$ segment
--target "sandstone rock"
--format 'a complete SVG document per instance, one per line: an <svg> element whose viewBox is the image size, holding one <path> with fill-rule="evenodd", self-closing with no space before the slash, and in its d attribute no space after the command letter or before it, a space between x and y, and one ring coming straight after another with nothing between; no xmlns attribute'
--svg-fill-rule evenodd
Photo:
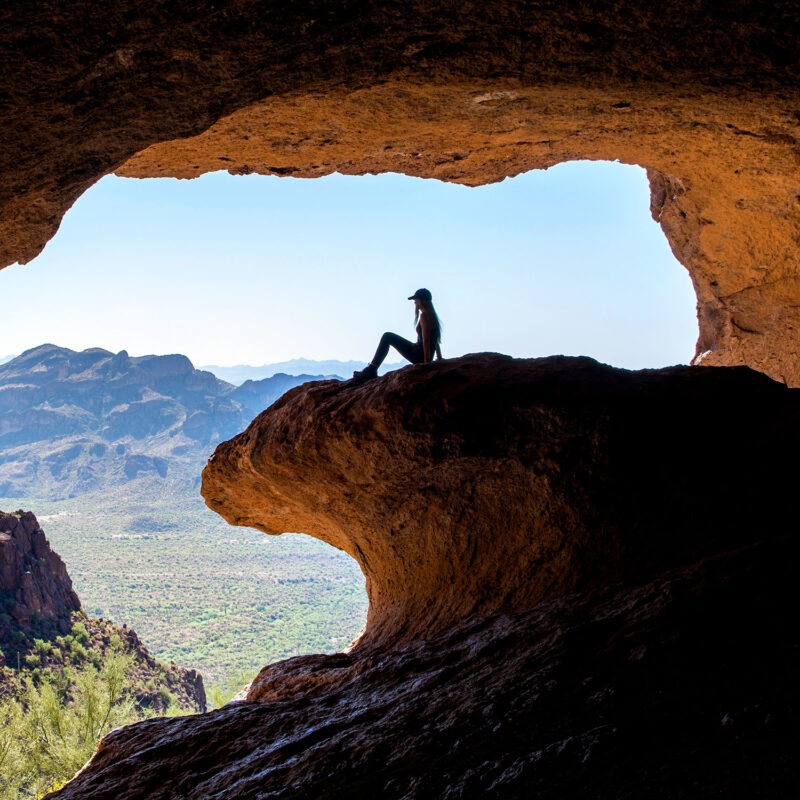
<svg viewBox="0 0 800 800"><path fill-rule="evenodd" d="M796 795L797 777L792 731L797 719L797 617L787 617L797 550L783 543L727 554L663 576L650 583L590 597L572 595L530 611L467 623L425 642L363 659L321 655L313 666L301 657L271 667L275 691L263 702L230 705L208 715L144 723L109 734L86 770L53 797L126 800L182 797L188 800L255 798L493 798L497 800L646 797L658 799L724 797L790 798Z"/></svg>
<svg viewBox="0 0 800 800"><path fill-rule="evenodd" d="M797 333L800 328L798 125L800 102L800 17L796 3L645 3L632 0L571 5L515 0L488 0L480 5L407 3L315 5L236 0L212 8L127 0L103 6L80 0L66 16L59 3L50 0L32 5L14 3L0 12L0 47L6 55L0 73L5 127L9 132L0 160L0 264L31 261L57 229L63 214L81 193L104 174L192 177L212 170L310 177L334 173L399 172L475 185L573 159L614 159L647 167L651 182L652 210L697 289L700 330L696 356L707 364L747 364L791 385L800 385Z"/></svg>
<svg viewBox="0 0 800 800"><path fill-rule="evenodd" d="M406 369L362 385L321 382L293 390L217 451L203 474L205 500L230 521L274 533L286 530L307 532L349 552L364 570L371 605L365 632L348 654L294 658L265 668L241 702L204 716L144 723L110 734L87 767L54 798L443 797L454 798L791 797L798 786L792 730L797 723L798 616L792 599L796 556L793 455L800 443L800 395L748 369L678 368L629 374L586 359L556 358L526 361L484 354Z"/></svg>
<svg viewBox="0 0 800 800"><path fill-rule="evenodd" d="M787 500L765 502L765 498L790 498L794 479L781 465L791 462L796 432L776 422L800 407L796 395L752 371L681 368L633 373L604 367L589 359L554 358L527 361L483 354L405 369L361 386L324 382L289 392L240 435L218 447L202 476L205 501L229 521L273 533L290 530L308 533L350 553L365 573L370 610L362 644L394 645L439 631L455 622L504 610L517 610L580 588L584 591L625 579L645 579L655 571L751 540L754 525L775 530L791 513ZM703 421L703 408L714 408L713 424ZM736 498L735 503L710 502L716 496ZM746 440L738 431L747 424Z"/></svg>

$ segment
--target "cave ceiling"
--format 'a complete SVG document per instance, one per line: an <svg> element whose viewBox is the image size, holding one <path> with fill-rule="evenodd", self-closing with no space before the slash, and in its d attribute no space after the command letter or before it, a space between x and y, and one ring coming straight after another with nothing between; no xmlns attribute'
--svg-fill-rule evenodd
<svg viewBox="0 0 800 800"><path fill-rule="evenodd" d="M1 85L5 137L0 155L0 265L31 262L53 235L70 204L103 175L193 177L213 170L301 177L392 172L477 185L576 158L616 160L646 167L651 184L651 211L693 281L698 300L697 362L712 365L746 364L792 386L800 385L797 333L800 328L800 78L798 2L598 2L573 5L549 2L263 2L124 2L8 3L0 11Z"/></svg>

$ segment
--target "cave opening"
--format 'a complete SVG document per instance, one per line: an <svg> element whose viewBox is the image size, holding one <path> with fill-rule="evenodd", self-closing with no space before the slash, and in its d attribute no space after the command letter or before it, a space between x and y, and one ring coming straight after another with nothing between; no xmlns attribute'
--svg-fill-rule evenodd
<svg viewBox="0 0 800 800"><path fill-rule="evenodd" d="M18 353L48 341L78 351L96 347L137 354L182 353L199 368L269 364L303 358L313 361L366 362L384 328L411 336L410 308L405 298L421 285L432 288L444 325L445 358L484 350L517 356L586 355L631 370L689 362L697 333L692 284L648 212L649 188L643 169L609 162L572 162L476 188L392 174L354 178L338 174L310 181L212 173L193 180L105 178L83 196L66 216L59 234L30 266L5 269L2 275L8 299L36 297L37 327L26 326L25 303L11 302L7 328L20 334L5 346ZM343 648L360 631L366 612L363 577L352 560L322 543L305 536L264 537L255 531L230 528L201 504L195 483L175 468L167 477L144 473L135 492L117 486L83 494L79 488L60 497L34 492L52 540L73 571L78 592L91 612L130 623L161 655L203 670L214 681L235 679L278 657ZM248 658L228 659L220 669L205 652L211 639ZM266 596L281 589L294 608L278 619ZM184 455L164 436L153 445L166 460ZM176 635L175 616L184 616L192 636ZM212 542L210 560L198 571L197 554ZM133 451L142 444L135 432L122 439ZM224 613L210 612L209 590ZM264 615L257 637L249 621ZM172 570L164 579L165 547Z"/></svg>
<svg viewBox="0 0 800 800"><path fill-rule="evenodd" d="M637 370L690 361L697 336L696 301L689 275L673 256L661 229L648 213L649 187L643 168L611 162L579 161L531 171L495 184L471 187L396 174L345 176L337 174L311 180L213 172L192 180L104 178L82 196L64 218L60 232L33 263L3 270L5 298L37 297L37 333L25 329L25 307L11 308L5 348L16 353L45 340L76 349L96 346L138 353L186 353L196 365L276 362L303 356L320 359L367 360L382 329L408 329L407 295L418 286L431 286L447 330L445 356L492 350L523 358L553 354L588 355L615 366Z"/></svg>

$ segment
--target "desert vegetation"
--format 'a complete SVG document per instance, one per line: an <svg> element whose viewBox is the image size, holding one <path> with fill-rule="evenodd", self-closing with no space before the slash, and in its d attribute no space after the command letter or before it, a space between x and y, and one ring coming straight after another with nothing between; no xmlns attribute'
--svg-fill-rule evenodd
<svg viewBox="0 0 800 800"><path fill-rule="evenodd" d="M49 640L34 637L27 654L18 658L18 664L0 671L0 800L19 800L39 797L63 784L88 760L101 737L115 728L158 715L174 715L188 713L186 705L156 673L143 674L141 661L126 639L113 631L110 625L91 621L78 615L69 633ZM97 640L104 635L106 647L97 647Z"/></svg>
<svg viewBox="0 0 800 800"><path fill-rule="evenodd" d="M114 728L152 717L189 713L225 704L267 663L302 653L339 651L359 634L366 611L362 574L351 558L309 537L290 534L275 539L252 530L230 527L206 507L199 495L199 474L218 437L235 431L275 396L303 379L282 375L237 389L193 368L183 356L134 359L97 350L78 353L44 345L8 365L0 411L5 425L0 448L0 508L33 510L55 551L62 557L80 599L44 619L34 603L32 619L20 624L18 589L0 591L0 798L37 798L67 782L91 755L101 737ZM109 395L111 407L93 408L94 398ZM20 412L39 400L36 413ZM10 512L11 523L23 515Z"/></svg>
<svg viewBox="0 0 800 800"><path fill-rule="evenodd" d="M314 539L293 535L273 538L251 530L230 527L205 506L199 494L200 472L219 441L242 429L258 413L289 388L304 383L310 376L276 375L236 387L196 368L183 355L131 357L124 351L116 354L97 348L80 352L42 344L0 367L0 508L33 510L56 551L63 558L86 614L132 627L156 657L201 671L211 695L225 697L267 663L305 652L328 652L344 648L360 631L367 610L362 575L352 559Z"/></svg>

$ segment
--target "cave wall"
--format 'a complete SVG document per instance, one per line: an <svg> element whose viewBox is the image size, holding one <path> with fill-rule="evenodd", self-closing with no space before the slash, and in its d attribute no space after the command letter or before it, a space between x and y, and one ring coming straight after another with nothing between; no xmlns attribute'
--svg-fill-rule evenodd
<svg viewBox="0 0 800 800"><path fill-rule="evenodd" d="M614 159L647 167L651 183L651 210L696 286L700 330L696 359L707 365L747 364L793 386L800 384L796 333L800 325L800 192L798 3L719 3L679 1L656 5L620 0L569 7L552 2L402 3L387 6L361 1L284 3L242 0L213 5L151 0L147 2L6 4L0 12L0 46L7 55L0 69L0 103L8 136L0 155L0 264L31 261L55 233L64 213L82 192L105 174L192 177L215 169L308 177L330 174L392 171L476 185L571 159Z"/></svg>

